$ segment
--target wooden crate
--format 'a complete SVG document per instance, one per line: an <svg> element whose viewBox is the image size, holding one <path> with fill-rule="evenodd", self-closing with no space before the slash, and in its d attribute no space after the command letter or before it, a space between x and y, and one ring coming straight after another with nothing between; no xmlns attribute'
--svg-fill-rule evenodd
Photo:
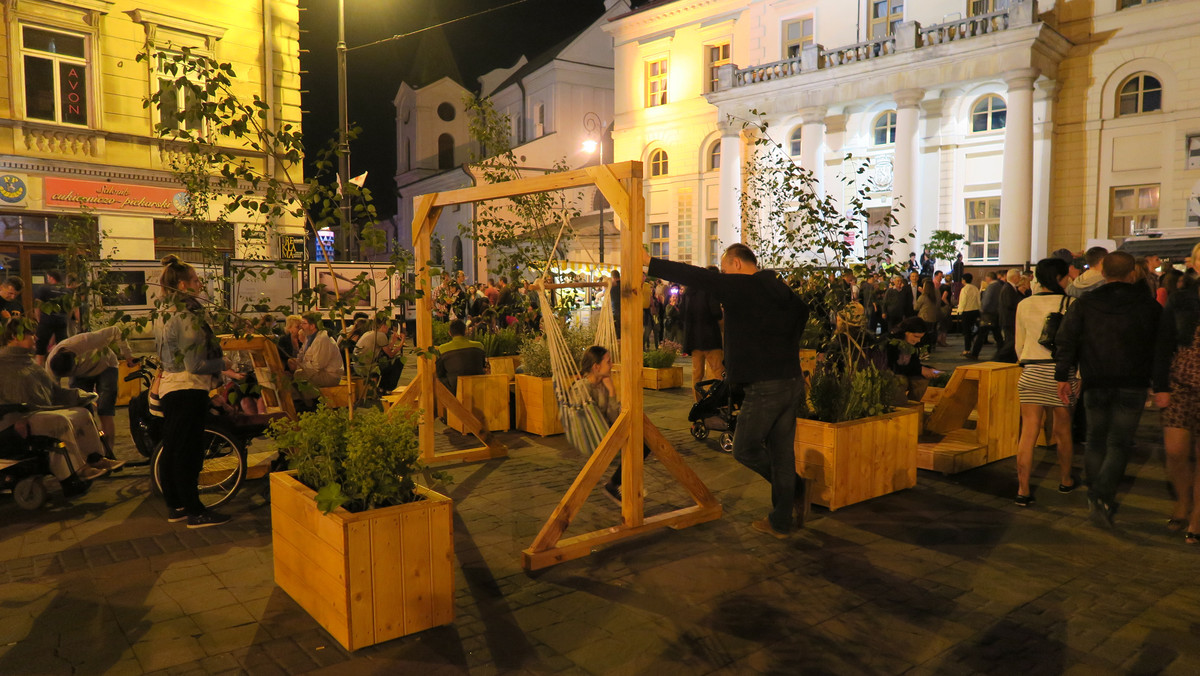
<svg viewBox="0 0 1200 676"><path fill-rule="evenodd" d="M340 508L326 515L318 511L314 492L288 473L270 474L273 554L275 582L349 651L453 622L454 614L452 499L418 486L424 501L354 514Z"/></svg>
<svg viewBox="0 0 1200 676"><path fill-rule="evenodd" d="M642 367L642 384L645 389L661 390L682 387L683 381L683 371L682 366L673 366L665 368L658 368Z"/></svg>
<svg viewBox="0 0 1200 676"><path fill-rule="evenodd" d="M520 366L521 360L519 355L489 357L488 361L491 375L502 374L507 375L510 383L516 374L516 368Z"/></svg>
<svg viewBox="0 0 1200 676"><path fill-rule="evenodd" d="M324 387L320 388L320 395L326 406L333 408L345 408L349 406L351 390L344 376L338 386ZM366 389L365 382L358 378L354 378L352 388L355 403L360 402L365 393Z"/></svg>
<svg viewBox="0 0 1200 676"><path fill-rule="evenodd" d="M917 442L921 413L915 408L905 408L884 415L841 423L826 423L798 418L795 439L796 471L809 481L813 502L834 510L852 504L914 486L916 482L917 458Z"/></svg>
<svg viewBox="0 0 1200 676"><path fill-rule="evenodd" d="M952 473L970 469L1015 455L1019 437L1020 415L1017 385L1022 370L1014 364L995 362L983 362L957 368L926 420L924 429L947 437L938 443L924 444L918 466L922 469ZM965 429L966 421L973 415L976 420L975 429Z"/></svg>
<svg viewBox="0 0 1200 676"><path fill-rule="evenodd" d="M132 373L137 371L139 367L129 367L123 360L118 363L118 392L116 401L116 405L121 406L125 406L129 404L130 400L140 394L142 382L140 378L126 382L125 378Z"/></svg>
<svg viewBox="0 0 1200 676"><path fill-rule="evenodd" d="M509 375L493 373L489 375L458 376L456 398L491 432L508 431L510 422ZM466 434L466 427L460 419L447 410L447 426Z"/></svg>
<svg viewBox="0 0 1200 676"><path fill-rule="evenodd" d="M559 434L564 432L559 418L558 407L551 378L542 378L518 373L514 379L516 390L516 426L519 430L543 436Z"/></svg>

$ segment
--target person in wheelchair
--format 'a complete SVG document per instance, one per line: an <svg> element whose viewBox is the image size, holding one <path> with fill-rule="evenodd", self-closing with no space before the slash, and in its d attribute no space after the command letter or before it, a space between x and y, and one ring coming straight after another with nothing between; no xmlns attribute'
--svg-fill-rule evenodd
<svg viewBox="0 0 1200 676"><path fill-rule="evenodd" d="M35 361L36 328L33 322L22 317L8 319L0 333L0 371L6 375L0 382L0 405L25 405L32 412L10 413L0 419L0 431L14 426L18 436L25 437L29 435L51 437L62 442L63 451L54 453L50 459L51 472L61 481L75 477L84 481L98 478L124 466L125 462L110 460L104 457L105 450L95 418L88 406L95 401L95 395L71 388L63 388L53 381L44 368Z"/></svg>
<svg viewBox="0 0 1200 676"><path fill-rule="evenodd" d="M48 354L46 368L55 380L70 377L69 386L98 394L97 406L101 429L107 446L105 454L108 459L115 459L112 446L115 439L115 411L119 382L118 358L111 346L117 344L127 365L134 365L132 353L127 342L123 339L124 327L118 324L95 331L76 334L58 343Z"/></svg>

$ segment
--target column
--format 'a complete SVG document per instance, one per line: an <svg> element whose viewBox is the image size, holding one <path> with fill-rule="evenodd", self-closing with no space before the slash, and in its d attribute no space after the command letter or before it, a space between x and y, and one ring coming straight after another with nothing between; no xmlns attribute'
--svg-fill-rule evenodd
<svg viewBox="0 0 1200 676"><path fill-rule="evenodd" d="M802 137L802 143L800 159L800 165L812 173L818 184L818 195L824 195L825 119L827 111L826 107L813 107L800 110Z"/></svg>
<svg viewBox="0 0 1200 676"><path fill-rule="evenodd" d="M1001 196L1000 233L1000 262L1005 265L1019 265L1029 261L1031 254L1033 187L1033 84L1039 74L1039 70L1030 68L1011 71L1004 78L1008 87L1006 127L1005 131Z"/></svg>
<svg viewBox="0 0 1200 676"><path fill-rule="evenodd" d="M721 249L742 240L740 197L742 193L743 149L740 124L726 124L722 126L721 147L721 165L719 178L718 233Z"/></svg>
<svg viewBox="0 0 1200 676"><path fill-rule="evenodd" d="M894 97L897 106L896 135L894 147L893 170L892 205L895 211L896 223L891 232L896 241L892 243L893 261L906 262L909 252L919 251L920 243L916 241L917 161L917 147L920 112L919 104L925 93L920 89L908 89L895 92ZM908 241L899 242L902 238Z"/></svg>

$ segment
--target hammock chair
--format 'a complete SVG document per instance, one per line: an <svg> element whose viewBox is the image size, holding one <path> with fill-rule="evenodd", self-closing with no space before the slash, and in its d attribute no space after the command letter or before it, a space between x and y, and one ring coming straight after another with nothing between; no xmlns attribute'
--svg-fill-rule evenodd
<svg viewBox="0 0 1200 676"><path fill-rule="evenodd" d="M545 289L539 288L538 293L543 329L550 357L553 386L558 406L559 417L569 443L583 454L591 455L607 433L610 425L587 393L574 386L581 376L577 364L553 310ZM619 353L608 293L606 293L602 306L594 343L607 348L615 361Z"/></svg>

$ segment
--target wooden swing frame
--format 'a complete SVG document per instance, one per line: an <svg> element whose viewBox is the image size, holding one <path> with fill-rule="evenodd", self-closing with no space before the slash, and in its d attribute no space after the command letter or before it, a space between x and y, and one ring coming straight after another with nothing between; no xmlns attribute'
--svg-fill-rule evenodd
<svg viewBox="0 0 1200 676"><path fill-rule="evenodd" d="M721 518L722 506L645 414L640 368L627 368L619 373L623 398L620 414L521 558L525 570L535 570L589 555L594 548L664 527L678 529ZM432 293L429 266L432 233L443 208L448 206L595 185L607 200L621 223L621 363L642 364L642 261L645 220L641 162L624 162L445 192L421 195L415 198L412 238L415 255L419 265L416 345L424 351L432 348ZM419 358L417 379L395 403L424 410L420 425L420 449L426 462L453 460L467 462L507 456L507 451L436 378L432 359ZM561 537L620 450L622 458L622 521L615 526L567 538ZM643 443L695 501L694 505L647 518L644 514L643 481ZM485 446L481 448L434 454L434 412L438 403L448 407Z"/></svg>

